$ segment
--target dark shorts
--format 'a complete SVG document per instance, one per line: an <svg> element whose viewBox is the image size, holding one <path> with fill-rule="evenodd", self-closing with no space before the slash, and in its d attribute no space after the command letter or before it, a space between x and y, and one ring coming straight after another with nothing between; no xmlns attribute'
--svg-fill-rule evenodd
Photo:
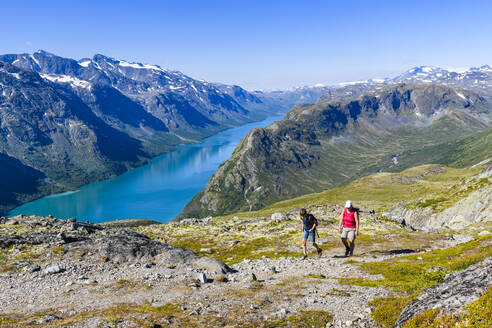
<svg viewBox="0 0 492 328"><path fill-rule="evenodd" d="M308 239L312 242L314 243L315 241L315 231L311 232L305 231L303 233L303 239Z"/></svg>

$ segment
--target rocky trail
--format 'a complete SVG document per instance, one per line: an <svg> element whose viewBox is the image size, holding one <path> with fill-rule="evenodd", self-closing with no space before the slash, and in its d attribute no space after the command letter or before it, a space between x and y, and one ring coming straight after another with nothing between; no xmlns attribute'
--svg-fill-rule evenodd
<svg viewBox="0 0 492 328"><path fill-rule="evenodd" d="M289 325L288 317L305 310L326 317L327 327L376 327L370 313L374 310L368 304L374 297L390 297L394 292L382 287L366 287L344 284L343 278L381 279L382 275L371 275L361 269L359 263L384 261L406 255L413 250L387 250L379 252L366 252L358 248L352 258L342 258L344 249L337 247L326 249L321 257L311 256L304 260L299 257L245 259L230 266L212 258L198 256L190 250L165 244L128 229L109 227L80 222L34 217L17 217L0 221L4 233L0 237L0 243L5 263L0 278L2 289L0 296L0 326L12 327L25 326L107 327L176 326L218 327L222 326L255 327L272 327ZM469 240L469 236L458 235L445 241L447 247ZM435 243L433 248L443 247L444 243Z"/></svg>

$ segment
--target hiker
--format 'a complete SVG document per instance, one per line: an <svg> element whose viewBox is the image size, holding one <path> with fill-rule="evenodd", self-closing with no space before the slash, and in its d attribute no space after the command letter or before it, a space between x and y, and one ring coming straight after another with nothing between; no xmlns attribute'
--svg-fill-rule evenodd
<svg viewBox="0 0 492 328"><path fill-rule="evenodd" d="M308 214L305 208L300 210L300 214L302 223L303 238L302 245L303 251L303 255L302 259L306 259L307 257L306 242L308 237L312 243L312 245L316 248L318 256L320 257L322 253L322 249L316 244L315 239L316 229L318 225L318 221L312 214Z"/></svg>
<svg viewBox="0 0 492 328"><path fill-rule="evenodd" d="M357 208L353 207L352 202L348 200L342 213L339 225L339 231L341 234L341 239L346 249L345 256L352 256L354 251L355 243L355 239L359 234L359 211ZM350 244L346 241L349 240Z"/></svg>

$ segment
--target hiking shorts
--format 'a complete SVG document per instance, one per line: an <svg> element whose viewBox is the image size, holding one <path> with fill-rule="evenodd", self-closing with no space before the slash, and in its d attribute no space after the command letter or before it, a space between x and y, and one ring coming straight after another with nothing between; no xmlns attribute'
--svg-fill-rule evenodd
<svg viewBox="0 0 492 328"><path fill-rule="evenodd" d="M315 231L311 232L307 231L304 231L303 234L303 239L307 240L308 239L312 242L314 243L315 241Z"/></svg>
<svg viewBox="0 0 492 328"><path fill-rule="evenodd" d="M347 239L347 237L350 241L354 241L356 236L355 237L355 232L356 228L348 228L344 227L342 228L341 237L343 239Z"/></svg>

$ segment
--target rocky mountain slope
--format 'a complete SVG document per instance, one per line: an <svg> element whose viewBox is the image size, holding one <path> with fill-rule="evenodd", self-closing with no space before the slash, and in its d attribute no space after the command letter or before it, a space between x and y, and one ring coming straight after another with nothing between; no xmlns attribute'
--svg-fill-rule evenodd
<svg viewBox="0 0 492 328"><path fill-rule="evenodd" d="M416 230L386 218L383 213L397 202L427 200L445 192L448 206L468 198L478 186L476 179L491 170L481 165L464 169L455 169L433 165L412 168L400 173L378 173L339 188L275 204L260 211L202 219L191 219L163 224L140 220L116 221L97 225L71 220L22 216L0 220L0 283L6 287L0 295L0 327L39 326L64 327L124 326L129 327L155 326L168 327L305 327L306 323L311 327L422 327L439 324L446 327L488 327L491 323L487 312L490 307L490 260L492 253L491 216L480 222L467 221L463 229L449 230L442 226L438 231ZM361 209L361 229L353 258L344 258L337 227L342 205L348 197ZM300 256L299 207L305 207L320 220L318 244L325 250L319 259L312 251L305 261ZM451 187L461 185L468 194ZM437 206L435 210L443 213L443 206Z"/></svg>
<svg viewBox="0 0 492 328"><path fill-rule="evenodd" d="M442 144L447 142L453 145L474 144L473 138L465 142L459 139L488 129L492 121L492 104L485 98L471 91L449 86L431 85L399 84L353 97L318 103L314 105L298 106L285 115L284 119L262 129L255 129L248 134L237 147L230 160L224 163L212 177L207 185L186 207L180 217L215 215L259 209L274 202L344 184L359 177L382 170L396 171L424 163L433 163L451 164L453 146ZM490 157L490 130L480 137L477 145L482 151L476 154L483 159ZM431 157L425 156L430 146L437 151ZM400 164L399 155L404 159Z"/></svg>
<svg viewBox="0 0 492 328"><path fill-rule="evenodd" d="M93 112L88 106L72 93L57 89L34 72L20 69L9 64L0 62L0 86L2 90L0 100L0 154L10 164L2 167L7 173L1 177L6 197L1 199L1 211L13 206L24 200L51 192L75 188L90 181L98 180L119 174L129 168L142 164L158 151L146 147L142 141L107 123ZM142 129L146 129L151 137L172 141L167 134L167 127L161 122L142 110L140 121L135 122ZM23 171L25 183L21 185L8 183L8 179L19 174ZM158 148L162 151L170 148L170 144L160 143Z"/></svg>
<svg viewBox="0 0 492 328"><path fill-rule="evenodd" d="M167 129L180 136L188 136L197 138L212 134L225 126L234 126L266 115L269 109L256 106L254 113L247 109L249 104L260 105L261 100L239 87L237 94L230 95L218 89L214 84L193 79L179 72L166 70L158 66L127 62L97 54L91 59L82 59L78 61L69 58L65 58L43 51L39 51L33 54L0 55L0 61L4 61L23 69L36 72L47 82L71 90L96 113L105 120L119 125L124 124L130 125L130 118L134 119L133 115L146 115L165 125ZM138 120L132 126L139 128Z"/></svg>
<svg viewBox="0 0 492 328"><path fill-rule="evenodd" d="M174 145L189 142L195 142L221 130L284 112L299 101L317 101L325 87L300 89L284 93L249 92L238 86L223 85L194 79L180 72L168 70L155 65L132 63L98 54L89 59L76 60L62 57L41 50L32 54L16 54L0 55L0 153L3 157L18 160L3 167L13 176L19 176L19 171L29 172L23 179L24 183L20 186L12 185L7 174L0 178L4 196L0 200L0 213L4 213L16 205L50 193L66 190L72 190L87 183L115 176L126 170L143 164L152 157L172 149Z"/></svg>

